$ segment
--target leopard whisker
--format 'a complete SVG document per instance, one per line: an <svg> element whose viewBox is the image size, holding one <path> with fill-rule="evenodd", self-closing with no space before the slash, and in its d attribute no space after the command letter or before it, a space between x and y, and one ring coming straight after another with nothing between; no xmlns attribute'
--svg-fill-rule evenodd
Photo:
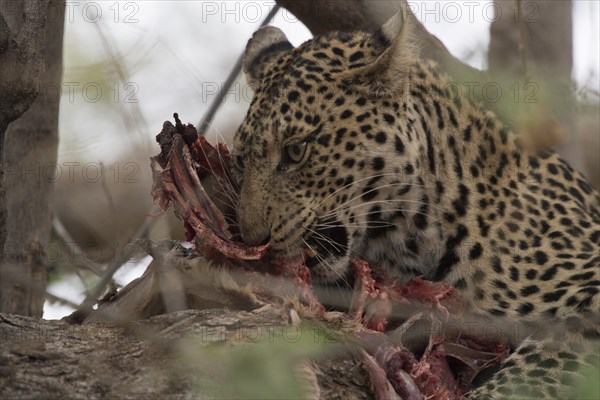
<svg viewBox="0 0 600 400"><path fill-rule="evenodd" d="M307 228L307 231L312 233L328 243L330 243L337 250L349 250L348 246L341 245L341 244L336 242L322 234L310 228Z"/></svg>
<svg viewBox="0 0 600 400"><path fill-rule="evenodd" d="M215 181L216 180L223 194L229 201L227 205L235 209L239 201L239 197L237 192L235 189L235 184L231 180L227 173L227 169L223 159L219 152L219 162L222 169L225 173L223 178L217 176L213 167L209 162L209 166L212 174L216 177ZM204 157L208 157L206 153L202 147L200 147L200 151L202 151ZM222 134L217 130L217 134L224 141Z"/></svg>
<svg viewBox="0 0 600 400"><path fill-rule="evenodd" d="M376 204L397 203L413 203L423 205L426 203L412 200L400 199L396 199L394 200L375 200L355 205L350 207L344 208L344 210L352 210L352 209L364 207ZM422 211L408 210L397 209L394 211L402 211L426 216L432 219L437 222L442 222L441 220L430 214L421 212ZM341 208L337 208L324 215L320 216L323 219L334 217ZM427 205L440 211L444 211L440 208L429 204L428 203Z"/></svg>
<svg viewBox="0 0 600 400"><path fill-rule="evenodd" d="M349 286L349 284L343 275L335 270L327 260L326 262L326 257L321 256L304 238L301 238L302 242L314 253L317 259L318 263L323 265L335 274L338 278L334 281L341 291L341 288L339 282L340 280ZM327 255L332 255L329 251Z"/></svg>
<svg viewBox="0 0 600 400"><path fill-rule="evenodd" d="M349 246L340 244L341 243L334 242L329 238L314 230L309 228L307 228L307 230L321 237L328 242L332 243L333 245L337 247L337 249L347 250L353 253L357 256L360 257L365 258L367 257L363 254L355 250ZM320 226L320 224L316 224L315 226ZM321 239L317 238L315 239L319 240ZM344 225L340 225L338 226L342 226Z"/></svg>
<svg viewBox="0 0 600 400"><path fill-rule="evenodd" d="M395 177L398 175L394 173L387 173L381 174L373 175L356 180L355 180L348 184L342 186L321 200L315 207L319 207L322 205L330 198L341 191L361 182L373 179L373 178L390 176L391 177ZM402 185L409 185L421 187L426 187L416 183L406 182Z"/></svg>
<svg viewBox="0 0 600 400"><path fill-rule="evenodd" d="M375 187L368 191L363 193L358 196L355 196L343 203L337 206L333 211L338 210L344 206L354 201L355 201L368 194L381 189L390 188L396 186L407 186L403 183L391 183L389 184L383 185ZM384 201L401 201L419 204L421 205L426 204L417 200L399 199L393 199ZM443 211L441 208L431 204L427 205L440 210L438 211ZM361 205L368 204L366 203L362 203Z"/></svg>

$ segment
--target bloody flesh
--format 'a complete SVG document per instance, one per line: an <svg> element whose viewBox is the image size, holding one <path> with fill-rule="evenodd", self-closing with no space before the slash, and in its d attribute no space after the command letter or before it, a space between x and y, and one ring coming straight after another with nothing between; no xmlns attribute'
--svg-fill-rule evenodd
<svg viewBox="0 0 600 400"><path fill-rule="evenodd" d="M442 337L431 337L429 346L419 357L400 343L392 343L384 333L394 303L419 305L428 319L461 314L468 305L453 288L444 282L432 282L417 278L405 283L389 280L385 273L364 260L354 258L350 261L354 272L354 290L348 312L351 317L362 322L363 328L356 334L362 338L371 356L365 353L365 363L372 374L374 384L381 381L381 373L385 374L387 383L375 391L380 394L389 393L390 386L404 399L459 399L467 392L474 377L482 370L503 360L509 354L505 345L493 343L483 343L474 338L451 339ZM151 159L154 181L152 191L155 204L164 212L172 205L178 217L183 221L187 239L192 243L197 254L209 260L254 274L254 292L267 298L279 288L284 293L291 283L303 302L320 315L325 309L313 293L310 271L302 255L291 258L283 258L270 252L269 245L251 246L236 238L237 228L235 204L223 211L218 208L203 186L203 179L214 178L221 189L230 194L240 192L229 172L229 151L225 145L212 146L190 125L183 125L175 113L176 126L166 121L157 137L162 152ZM459 367L451 370L448 361L450 357L459 363ZM404 325L414 323L410 318Z"/></svg>

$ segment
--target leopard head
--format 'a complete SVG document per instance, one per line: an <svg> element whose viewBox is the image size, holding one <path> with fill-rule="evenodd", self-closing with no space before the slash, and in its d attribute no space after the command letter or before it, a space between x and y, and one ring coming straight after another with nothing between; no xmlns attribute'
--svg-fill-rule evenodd
<svg viewBox="0 0 600 400"><path fill-rule="evenodd" d="M248 82L255 94L247 114L234 139L233 172L241 187L238 214L243 240L252 245L269 242L273 250L291 256L303 253L316 281L329 282L345 277L349 258L356 254L368 235L386 227L373 223L377 213L387 211L386 201L398 197L399 192L408 199L418 195L406 189L416 181L418 160L403 123L403 96L410 66L414 61L413 48L410 44L405 15L401 12L391 19L376 33L336 33L314 38L295 49L279 29L268 26L257 32L249 42L245 53L244 70Z"/></svg>

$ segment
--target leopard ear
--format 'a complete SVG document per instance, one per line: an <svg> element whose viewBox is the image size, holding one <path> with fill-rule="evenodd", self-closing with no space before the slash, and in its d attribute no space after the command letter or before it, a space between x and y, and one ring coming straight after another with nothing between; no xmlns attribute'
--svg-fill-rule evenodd
<svg viewBox="0 0 600 400"><path fill-rule="evenodd" d="M403 92L407 88L410 65L414 63L417 57L417 49L412 36L410 20L405 6L400 11L386 22L378 32L374 34L374 39L388 47L383 52L374 62L356 70L352 81L376 96L385 97L391 97Z"/></svg>
<svg viewBox="0 0 600 400"><path fill-rule="evenodd" d="M269 66L284 52L293 48L292 44L288 40L284 33L278 28L268 26L258 30L248 42L244 55L243 62L243 70L247 81L251 88L256 91L264 75L268 70Z"/></svg>

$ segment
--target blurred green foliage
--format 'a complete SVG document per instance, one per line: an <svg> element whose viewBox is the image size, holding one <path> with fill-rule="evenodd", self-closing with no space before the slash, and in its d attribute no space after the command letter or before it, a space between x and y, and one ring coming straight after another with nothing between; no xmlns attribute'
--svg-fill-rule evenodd
<svg viewBox="0 0 600 400"><path fill-rule="evenodd" d="M583 377L576 385L576 399L595 400L600 400L600 367L598 366L585 369L582 373Z"/></svg>
<svg viewBox="0 0 600 400"><path fill-rule="evenodd" d="M300 369L304 361L333 354L339 348L328 331L309 324L303 324L298 327L261 327L242 329L242 333L234 338L234 344L224 344L220 341L213 342L199 337L186 341L181 348L181 363L176 369L185 369L194 384L198 394L214 398L257 399L303 399L307 397L306 385L300 378Z"/></svg>

